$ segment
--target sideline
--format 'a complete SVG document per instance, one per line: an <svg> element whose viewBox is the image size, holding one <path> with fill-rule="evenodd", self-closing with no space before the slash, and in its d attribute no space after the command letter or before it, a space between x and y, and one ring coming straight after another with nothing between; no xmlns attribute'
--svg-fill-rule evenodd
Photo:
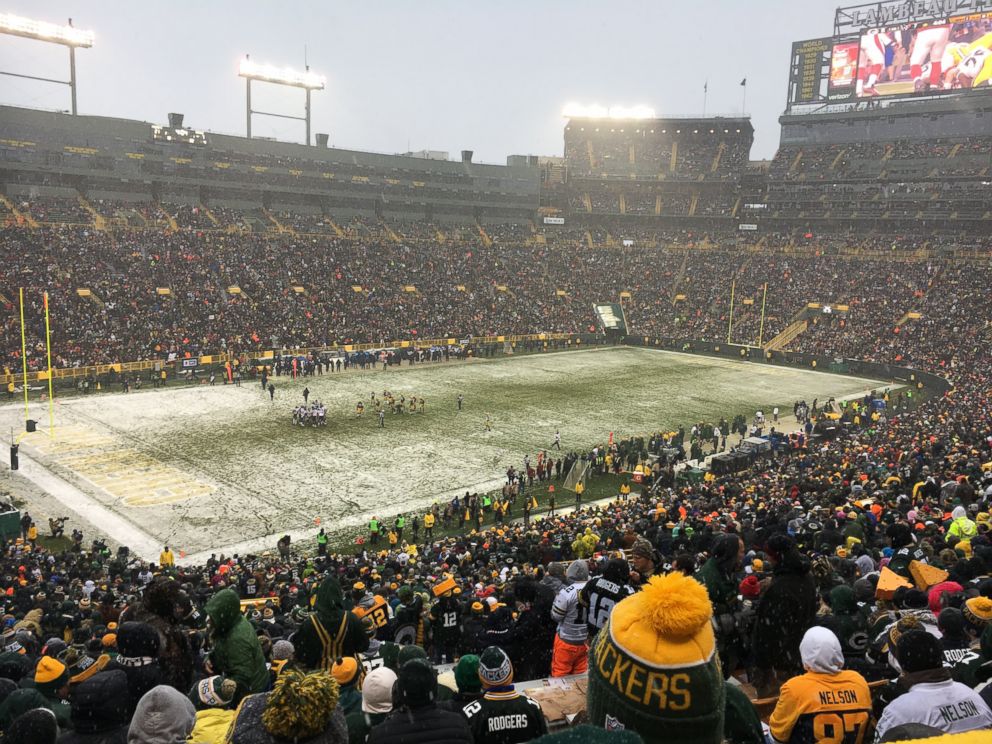
<svg viewBox="0 0 992 744"><path fill-rule="evenodd" d="M133 553L148 561L157 562L161 541L68 481L50 471L22 450L20 456L20 475L114 540L129 547ZM309 525L303 528L264 535L186 555L175 562L180 565L202 564L213 554L247 554L275 550L275 539L287 533L294 542L313 540L321 526ZM751 364L769 368L764 362L716 358L696 353L632 346L591 346L583 349L565 349L541 353L528 353L491 359L469 359L456 361L455 365L504 362L516 359L539 358L561 354L592 353L622 348L646 350L665 355L675 355L715 361L719 365ZM429 500L442 503L466 491L485 493L498 489L504 481L501 477L470 486L463 486L434 494ZM880 380L818 370L785 368L792 372L804 372L875 383L873 391L896 390L906 387L900 384L886 384ZM366 523L370 511L333 521L332 531L360 527ZM375 512L383 520L411 511L411 506L406 504ZM786 432L798 424L792 415L780 416L779 430ZM148 389L129 396L138 399L165 391L158 389ZM174 392L178 390L202 391L200 384L165 389ZM863 397L869 390L836 398L837 402ZM55 401L59 407L73 408L74 397ZM582 507L612 502L614 497L586 503ZM448 363L436 364L424 363L428 368L443 369L450 367ZM348 370L354 373L374 375L375 370ZM560 514L570 513L575 507L563 507L556 510ZM706 462L717 452L710 452L701 459ZM408 365L405 369L422 369L423 365ZM11 402L0 409L20 406ZM224 389L233 388L225 384ZM426 508L427 500L421 508Z"/></svg>
<svg viewBox="0 0 992 744"><path fill-rule="evenodd" d="M162 543L116 512L100 503L80 489L47 469L21 450L19 454L19 469L15 472L40 488L40 489L120 544L128 546L131 551L143 559L157 563Z"/></svg>

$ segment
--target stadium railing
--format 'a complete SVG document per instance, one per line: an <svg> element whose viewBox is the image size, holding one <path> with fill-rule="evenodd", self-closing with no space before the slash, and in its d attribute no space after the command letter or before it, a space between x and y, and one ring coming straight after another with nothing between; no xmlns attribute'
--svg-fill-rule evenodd
<svg viewBox="0 0 992 744"><path fill-rule="evenodd" d="M53 368L52 373L53 381L104 377L111 374L120 375L132 372L156 371L180 367L185 360L197 358L197 367L222 366L228 362L251 366L251 362L264 362L279 357L306 356L313 353L324 355L388 349L422 349L436 346L477 345L530 342L565 342L566 346L578 346L604 342L598 334L539 333L535 334L512 334L453 338L412 339L312 347L300 347L246 352L239 354L215 354L117 363L66 368ZM27 382L48 382L48 370L28 371ZM17 384L23 382L24 376L22 372L13 371L0 376L0 380L5 385L11 381Z"/></svg>

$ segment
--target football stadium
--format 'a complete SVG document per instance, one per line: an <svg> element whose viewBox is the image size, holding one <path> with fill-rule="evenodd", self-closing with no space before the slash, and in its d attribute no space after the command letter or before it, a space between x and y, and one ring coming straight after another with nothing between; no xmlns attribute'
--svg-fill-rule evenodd
<svg viewBox="0 0 992 744"><path fill-rule="evenodd" d="M341 19L373 19L383 31L382 60L323 70L334 43L347 55L355 38L304 42L328 9L301 2L300 16L247 3L241 19L218 6L203 9L205 23L230 24L230 37L202 45L200 31L170 41L191 69L185 87L169 87L163 60L131 58L136 39L156 50L180 20L166 8L134 10L133 18L84 7L64 24L43 6L0 11L0 351L4 389L0 425L10 451L0 467L0 741L54 744L187 741L198 743L663 742L814 744L923 740L978 742L992 735L992 0L883 0L789 19L789 42L762 11L705 4L663 10L693 29L695 13L746 19L748 39L782 67L680 65L700 99L651 103L675 60L656 50L572 62L590 78L532 95L555 54L626 16L620 6L576 9L534 70L462 60L491 98L487 115L431 108L430 67L449 25L483 11L434 7L400 34L405 9L340 7ZM457 137L507 149L492 163L471 150L415 149L405 131L428 143ZM272 64L259 46L287 49L276 31L302 40L303 65ZM513 3L491 10L494 35L525 13ZM603 103L565 100L583 85L617 92ZM524 104L556 105L550 137ZM507 47L531 55L531 29L513 28ZM398 121L417 74L424 86L407 122ZM224 70L213 62L233 44L240 55ZM733 113L705 113L716 102L739 100ZM368 110L342 110L350 93ZM786 101L768 96L787 79Z"/></svg>

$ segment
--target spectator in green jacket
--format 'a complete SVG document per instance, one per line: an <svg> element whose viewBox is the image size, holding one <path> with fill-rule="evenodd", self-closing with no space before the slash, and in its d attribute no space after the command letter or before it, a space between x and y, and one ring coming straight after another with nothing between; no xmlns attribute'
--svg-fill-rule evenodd
<svg viewBox="0 0 992 744"><path fill-rule="evenodd" d="M232 679L237 683L237 691L232 704L236 706L245 695L264 692L268 684L269 677L262 649L255 631L242 614L238 596L232 589L224 589L212 597L207 604L206 611L211 624L210 651L207 658L208 672Z"/></svg>

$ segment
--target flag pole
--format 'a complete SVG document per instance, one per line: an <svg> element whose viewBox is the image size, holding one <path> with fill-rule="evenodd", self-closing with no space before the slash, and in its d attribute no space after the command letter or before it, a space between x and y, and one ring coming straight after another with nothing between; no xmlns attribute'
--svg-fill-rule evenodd
<svg viewBox="0 0 992 744"><path fill-rule="evenodd" d="M26 353L26 336L24 314L24 291L22 286L19 291L20 301L20 318L22 342L22 354L23 386L25 414L25 421L27 421L29 413L28 392L27 364Z"/></svg>
<svg viewBox="0 0 992 744"><path fill-rule="evenodd" d="M733 318L734 305L735 289L735 280L733 280L732 285L731 295L730 302L730 312L729 317L727 339L727 343L730 344L731 342L731 337Z"/></svg>
<svg viewBox="0 0 992 744"><path fill-rule="evenodd" d="M702 114L704 118L706 115L707 102L708 88L708 79L704 84L704 89L703 110Z"/></svg>
<svg viewBox="0 0 992 744"><path fill-rule="evenodd" d="M46 331L46 339L48 370L49 404L49 430L50 438L54 439L54 410L53 387L53 377L51 353L51 342L48 295L47 290L44 294L45 321Z"/></svg>
<svg viewBox="0 0 992 744"><path fill-rule="evenodd" d="M746 112L746 102L747 80L745 77L742 81L741 85L743 89L742 96L742 116L744 116Z"/></svg>

